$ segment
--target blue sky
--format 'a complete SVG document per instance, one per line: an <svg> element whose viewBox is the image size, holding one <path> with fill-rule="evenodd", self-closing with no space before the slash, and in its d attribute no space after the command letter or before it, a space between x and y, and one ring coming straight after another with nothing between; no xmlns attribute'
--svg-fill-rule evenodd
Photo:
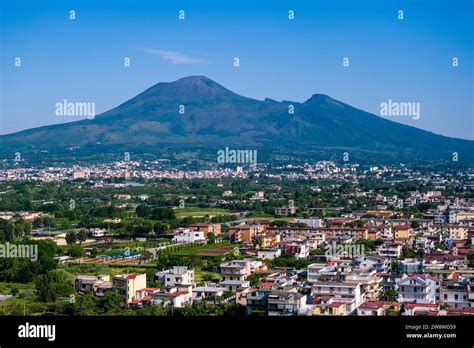
<svg viewBox="0 0 474 348"><path fill-rule="evenodd" d="M390 119L444 135L474 140L473 72L474 50L472 17L474 6L472 0L370 0L276 0L232 1L186 0L155 1L123 0L98 1L2 0L1 5L1 36L0 133L4 134L42 125L72 121L78 118L55 116L55 104L63 100L95 102L97 113L103 112L125 101L158 82L175 80L188 75L206 75L235 92L252 98L303 101L315 93L323 93L356 107L378 114L381 103L389 100L421 103L421 116L418 121L408 117ZM131 57L131 66L127 68L122 64L125 57ZM240 68L233 67L233 57L240 57ZM459 57L459 67L452 68L452 57ZM350 66L344 69L342 62L343 57L349 57ZM69 10L76 10L76 20L69 20ZM178 10L185 10L185 20L178 20ZM295 10L295 20L288 20L288 10ZM404 10L404 20L397 20L397 10ZM16 56L22 59L21 69L14 66Z"/></svg>

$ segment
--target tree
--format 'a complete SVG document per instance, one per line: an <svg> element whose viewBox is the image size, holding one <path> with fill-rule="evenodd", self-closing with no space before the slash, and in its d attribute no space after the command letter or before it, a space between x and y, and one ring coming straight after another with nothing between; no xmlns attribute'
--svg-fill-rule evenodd
<svg viewBox="0 0 474 348"><path fill-rule="evenodd" d="M399 315L399 311L394 308L392 306L388 308L387 308L386 312L386 316L397 316Z"/></svg>
<svg viewBox="0 0 474 348"><path fill-rule="evenodd" d="M68 252L70 256L75 258L84 256L84 250L82 246L78 245L70 245L68 248Z"/></svg>
<svg viewBox="0 0 474 348"><path fill-rule="evenodd" d="M77 235L75 231L68 231L65 238L68 245L75 244L77 241Z"/></svg>
<svg viewBox="0 0 474 348"><path fill-rule="evenodd" d="M393 290L385 290L381 297L381 300L386 301L390 301L392 302L397 301L397 297L398 295L397 291Z"/></svg>
<svg viewBox="0 0 474 348"><path fill-rule="evenodd" d="M255 273L250 274L247 278L247 279L250 283L250 286L253 287L254 287L260 283L261 279L262 276L260 274L253 272Z"/></svg>
<svg viewBox="0 0 474 348"><path fill-rule="evenodd" d="M9 221L5 219L0 219L0 242L6 242L6 241L10 242L13 240L14 234L14 228L13 224Z"/></svg>
<svg viewBox="0 0 474 348"><path fill-rule="evenodd" d="M258 249L262 247L264 243L264 241L262 236L253 236L252 239L252 243L254 247Z"/></svg>
<svg viewBox="0 0 474 348"><path fill-rule="evenodd" d="M97 315L97 309L95 301L92 295L90 294L86 294L78 297L74 305L74 314L80 316L86 316Z"/></svg>
<svg viewBox="0 0 474 348"><path fill-rule="evenodd" d="M64 297L68 296L74 292L74 288L72 284L66 280L66 276L63 272L57 271L50 271L46 274L43 274L36 277L34 281L39 300L45 302L53 302L59 297Z"/></svg>
<svg viewBox="0 0 474 348"><path fill-rule="evenodd" d="M210 232L207 237L208 241L208 242L212 244L216 242L216 237L214 233L212 232Z"/></svg>
<svg viewBox="0 0 474 348"><path fill-rule="evenodd" d="M87 235L85 231L86 230L80 230L77 234L77 239L79 242L81 244L87 240Z"/></svg>
<svg viewBox="0 0 474 348"><path fill-rule="evenodd" d="M136 314L142 316L166 316L167 314L166 310L160 305L151 305L136 311Z"/></svg>
<svg viewBox="0 0 474 348"><path fill-rule="evenodd" d="M123 303L123 300L121 296L116 292L112 291L107 291L99 303L99 307L102 309L105 314L113 314L119 312L122 307Z"/></svg>

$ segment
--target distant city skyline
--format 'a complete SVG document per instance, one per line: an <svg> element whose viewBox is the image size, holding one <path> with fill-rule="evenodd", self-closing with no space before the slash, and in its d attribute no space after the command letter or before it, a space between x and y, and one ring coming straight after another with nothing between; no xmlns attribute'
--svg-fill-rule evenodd
<svg viewBox="0 0 474 348"><path fill-rule="evenodd" d="M472 14L474 5L472 0L376 1L325 0L317 1L251 1L225 2L213 0L195 1L97 1L92 4L84 0L70 2L19 0L8 0L1 3L0 32L1 79L0 88L0 135L35 127L78 120L82 117L55 116L55 104L64 100L95 103L97 114L110 110L159 82L170 82L189 75L204 75L243 96L261 100L266 98L303 102L317 92L325 95L380 116L381 103L401 102L419 103L419 118L386 116L387 119L448 136L474 140L473 70L474 52ZM239 57L240 67L234 67L234 57ZM397 19L399 10L403 10L403 20ZM21 58L21 67L15 66L16 58ZM125 58L130 58L130 67L124 66ZM288 19L290 9L294 12L294 19ZM453 58L457 58L459 66L453 67ZM70 10L75 11L75 19L70 19ZM184 20L179 19L180 10L184 11ZM343 66L344 58L348 58L349 66Z"/></svg>

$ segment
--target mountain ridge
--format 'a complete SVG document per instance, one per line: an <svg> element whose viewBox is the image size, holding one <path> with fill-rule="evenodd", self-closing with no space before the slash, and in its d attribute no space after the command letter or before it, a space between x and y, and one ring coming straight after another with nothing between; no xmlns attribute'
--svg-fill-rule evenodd
<svg viewBox="0 0 474 348"><path fill-rule="evenodd" d="M182 78L172 82L161 82L154 85L121 104L91 119L40 127L0 136L3 149L0 154L15 148L25 151L53 151L66 147L86 147L100 144L104 146L111 145L130 147L145 150L165 146L214 148L221 145L253 147L275 153L303 154L316 157L339 154L341 149L347 149L355 153L377 153L381 158L390 157L416 159L437 159L449 160L453 152L457 152L460 158L474 161L474 141L447 137L389 120L353 107L323 94L314 94L304 102L278 101L267 98L262 101L239 95L207 77L196 75ZM293 108L293 113L288 111Z"/></svg>

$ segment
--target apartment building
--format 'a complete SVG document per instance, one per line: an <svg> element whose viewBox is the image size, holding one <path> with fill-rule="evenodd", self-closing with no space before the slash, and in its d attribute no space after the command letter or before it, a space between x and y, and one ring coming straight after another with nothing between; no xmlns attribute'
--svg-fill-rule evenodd
<svg viewBox="0 0 474 348"><path fill-rule="evenodd" d="M268 316L288 316L297 315L301 313L305 308L306 302L306 296L301 294L297 292L293 292L277 290L274 290L269 293L267 301L268 303Z"/></svg>
<svg viewBox="0 0 474 348"><path fill-rule="evenodd" d="M312 292L313 299L321 300L323 304L327 303L326 299L331 299L335 302L348 304L347 311L349 314L353 311L363 302L364 298L362 292L360 283L352 281L320 281L313 283Z"/></svg>
<svg viewBox="0 0 474 348"><path fill-rule="evenodd" d="M297 208L295 207L285 206L281 206L283 207L275 208L275 216L279 216L283 217L290 216L296 214Z"/></svg>
<svg viewBox="0 0 474 348"><path fill-rule="evenodd" d="M166 287L189 287L194 285L194 270L190 269L185 266L173 266L164 276L164 283Z"/></svg>
<svg viewBox="0 0 474 348"><path fill-rule="evenodd" d="M271 260L273 259L281 256L281 250L279 249L262 249L257 251L257 257L264 260L267 259Z"/></svg>
<svg viewBox="0 0 474 348"><path fill-rule="evenodd" d="M399 239L409 239L413 231L413 227L412 229L411 226L403 225L393 226L393 232L394 238Z"/></svg>
<svg viewBox="0 0 474 348"><path fill-rule="evenodd" d="M221 235L221 224L215 223L211 223L207 224L194 224L190 226L190 229L194 231L199 231L204 233L204 238L208 238L209 233L213 233L216 237L220 235Z"/></svg>
<svg viewBox="0 0 474 348"><path fill-rule="evenodd" d="M409 276L405 276L398 280L396 288L398 292L398 301L401 303L407 303L430 304L437 303L440 299L440 280L429 275L423 274L416 274Z"/></svg>
<svg viewBox="0 0 474 348"><path fill-rule="evenodd" d="M441 303L447 305L451 308L466 308L470 307L469 299L470 295L470 281L466 278L457 279L448 281L441 287Z"/></svg>
<svg viewBox="0 0 474 348"><path fill-rule="evenodd" d="M172 240L173 243L203 243L207 242L205 237L204 232L198 231L194 231L188 228L179 228L176 232Z"/></svg>
<svg viewBox="0 0 474 348"><path fill-rule="evenodd" d="M420 274L423 273L423 260L411 259L404 259L398 263L398 267L399 273L404 273L408 275L416 274Z"/></svg>
<svg viewBox="0 0 474 348"><path fill-rule="evenodd" d="M146 274L124 274L112 277L112 289L120 294L125 302L128 304L136 299L136 291L141 289L146 288Z"/></svg>
<svg viewBox="0 0 474 348"><path fill-rule="evenodd" d="M237 243L245 242L250 243L252 242L252 237L260 235L263 233L264 228L262 225L258 224L247 225L243 224L244 225L240 225L234 226L229 228L229 237L232 242Z"/></svg>
<svg viewBox="0 0 474 348"><path fill-rule="evenodd" d="M224 286L229 290L234 291L239 288L244 287L249 287L249 282L245 280L252 272L251 266L251 262L247 260L231 260L233 261L225 262L220 264L220 285Z"/></svg>
<svg viewBox="0 0 474 348"><path fill-rule="evenodd" d="M379 246L377 250L378 255L383 257L396 258L400 258L402 253L402 245L401 243L393 242L385 242L385 243Z"/></svg>

